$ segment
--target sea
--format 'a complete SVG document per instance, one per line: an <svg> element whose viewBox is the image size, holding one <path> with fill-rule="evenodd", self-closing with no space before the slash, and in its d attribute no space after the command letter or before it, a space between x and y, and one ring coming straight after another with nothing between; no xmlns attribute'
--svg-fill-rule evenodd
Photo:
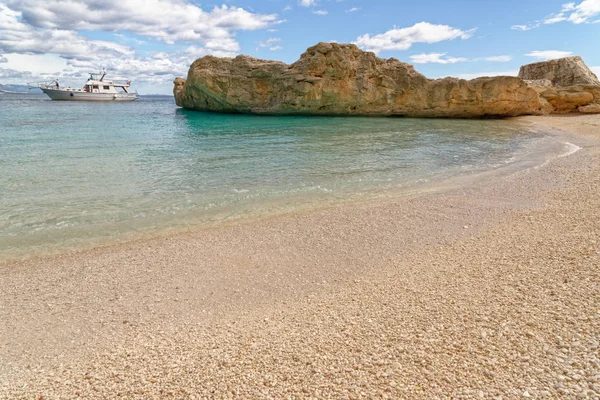
<svg viewBox="0 0 600 400"><path fill-rule="evenodd" d="M176 106L171 96L143 96L133 103L56 102L40 94L0 94L0 261L69 251L256 218L333 206L338 204L430 190L456 177L473 176L494 170L503 171L534 167L548 157L564 150L564 145L527 125L511 120L481 120L233 115L184 110Z"/></svg>

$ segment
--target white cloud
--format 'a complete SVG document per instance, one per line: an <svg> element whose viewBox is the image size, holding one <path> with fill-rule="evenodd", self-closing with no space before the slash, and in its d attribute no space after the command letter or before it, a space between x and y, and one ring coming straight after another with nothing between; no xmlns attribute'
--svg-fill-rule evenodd
<svg viewBox="0 0 600 400"><path fill-rule="evenodd" d="M423 54L411 55L410 58L413 63L419 64L432 63L447 64L451 64L461 62L467 62L468 60L467 58L457 57L445 57L446 53L431 53L427 54Z"/></svg>
<svg viewBox="0 0 600 400"><path fill-rule="evenodd" d="M537 28L537 27L541 25L537 22L529 25L514 25L509 28L512 29L516 31L526 31Z"/></svg>
<svg viewBox="0 0 600 400"><path fill-rule="evenodd" d="M512 57L508 55L493 56L480 58L470 59L462 57L447 57L446 54L448 53L425 53L423 54L411 55L410 58L413 63L418 64L432 63L447 64L452 64L462 62L475 62L479 61L494 62L508 62L512 60Z"/></svg>
<svg viewBox="0 0 600 400"><path fill-rule="evenodd" d="M214 50L209 49L205 47L200 47L193 45L185 49L184 53L161 53L166 56L160 58L166 59L170 61L172 60L176 63L182 62L188 65L196 59L208 55L219 57L235 57L238 53L234 51Z"/></svg>
<svg viewBox="0 0 600 400"><path fill-rule="evenodd" d="M300 5L304 7L307 7L316 6L317 3L316 0L299 0L298 3Z"/></svg>
<svg viewBox="0 0 600 400"><path fill-rule="evenodd" d="M323 16L328 14L328 11L326 10L316 10L312 12L317 15Z"/></svg>
<svg viewBox="0 0 600 400"><path fill-rule="evenodd" d="M590 19L600 14L600 0L583 0L579 5L575 5L575 3L568 3L563 6L563 11L571 11L568 21L578 24L589 22Z"/></svg>
<svg viewBox="0 0 600 400"><path fill-rule="evenodd" d="M508 62L512 60L512 57L509 55L502 55L500 56L495 56L485 57L484 60L490 62Z"/></svg>
<svg viewBox="0 0 600 400"><path fill-rule="evenodd" d="M553 24L566 21L576 24L587 23L595 23L599 21L592 21L593 18L600 14L600 0L584 0L577 4L574 2L563 4L560 12L551 14L547 16L541 21L537 21L523 25L515 25L511 26L511 29L520 30L524 31L540 27L543 24Z"/></svg>
<svg viewBox="0 0 600 400"><path fill-rule="evenodd" d="M362 8L357 7L353 7L351 8L346 10L346 12L350 13L355 12L360 10Z"/></svg>
<svg viewBox="0 0 600 400"><path fill-rule="evenodd" d="M58 56L49 54L22 54L12 53L5 56L6 63L3 67L20 71L26 71L34 74L53 73L57 73L67 68L67 60Z"/></svg>
<svg viewBox="0 0 600 400"><path fill-rule="evenodd" d="M547 60L559 58L568 57L572 55L572 52L564 51L552 50L548 50L540 51L536 50L524 55L531 57L541 60Z"/></svg>
<svg viewBox="0 0 600 400"><path fill-rule="evenodd" d="M223 6L205 11L185 0L147 0L142 8L135 0L69 0L65 1L53 0L7 0L3 4L0 0L0 61L5 61L0 69L0 78L6 83L21 83L60 77L68 84L81 84L81 79L85 80L86 72L104 66L113 79L127 78L147 87L168 87L175 76L185 76L190 65L195 59L209 54L222 57L234 57L241 49L235 37L236 31L260 29L279 23L275 15L266 15L251 13L240 8ZM131 45L144 45L139 36L147 36L169 43L176 40L180 42L193 41L186 49L166 50L146 55L139 55ZM93 40L76 31L80 29L110 32L116 41ZM279 48L274 44L271 49Z"/></svg>
<svg viewBox="0 0 600 400"><path fill-rule="evenodd" d="M473 34L476 29L463 30L445 25L437 25L426 22L420 22L410 27L402 28L395 28L382 34L372 36L367 34L358 37L353 43L362 48L377 53L383 50L406 50L416 43L434 43L447 40L459 39L469 39Z"/></svg>
<svg viewBox="0 0 600 400"><path fill-rule="evenodd" d="M46 75L34 74L28 71L23 71L17 70L10 68L4 68L4 66L0 68L0 81L4 84L25 84L28 82L35 82L48 81L56 78L56 75Z"/></svg>
<svg viewBox="0 0 600 400"><path fill-rule="evenodd" d="M514 70L508 70L510 71L491 72L487 72L469 73L459 74L458 77L462 79L474 79L480 77L506 76L516 76L518 75L518 71Z"/></svg>
<svg viewBox="0 0 600 400"><path fill-rule="evenodd" d="M208 12L193 4L182 0L145 0L142 7L137 0L73 0L66 2L62 0L8 0L7 4L11 13L19 15L21 23L43 29L74 30L101 30L111 32L127 31L139 35L157 39L167 43L178 41L187 41L202 42L213 39L231 37L236 30L254 30L266 28L279 22L276 14L255 14L238 7L222 5Z"/></svg>
<svg viewBox="0 0 600 400"><path fill-rule="evenodd" d="M271 51L281 50L283 47L278 44L278 43L282 42L280 38L268 38L267 40L259 43L259 47L263 48L267 48Z"/></svg>
<svg viewBox="0 0 600 400"><path fill-rule="evenodd" d="M551 15L546 17L543 21L544 24L552 24L560 22L567 20L567 18L564 13L560 13Z"/></svg>

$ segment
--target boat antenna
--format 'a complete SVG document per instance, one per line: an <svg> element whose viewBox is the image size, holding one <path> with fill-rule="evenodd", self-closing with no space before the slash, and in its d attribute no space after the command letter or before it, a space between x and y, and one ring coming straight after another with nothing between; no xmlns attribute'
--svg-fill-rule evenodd
<svg viewBox="0 0 600 400"><path fill-rule="evenodd" d="M101 73L102 74L100 80L101 81L103 81L103 77L104 78L106 74L105 67L103 67Z"/></svg>

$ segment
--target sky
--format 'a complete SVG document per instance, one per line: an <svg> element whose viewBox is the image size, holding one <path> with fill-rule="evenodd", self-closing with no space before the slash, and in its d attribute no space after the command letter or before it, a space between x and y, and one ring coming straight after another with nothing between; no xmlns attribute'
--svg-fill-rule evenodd
<svg viewBox="0 0 600 400"><path fill-rule="evenodd" d="M62 85L82 86L90 72L106 68L109 78L130 80L140 94L171 94L173 78L186 76L189 66L195 59L207 55L231 57L241 54L293 63L309 47L319 42L353 43L384 58L393 57L414 65L418 71L431 78L454 76L469 79L480 76L517 75L520 65L578 54L600 77L600 0L580 0L573 2L549 0L223 0L219 2L182 0L0 0L0 84L14 84L59 79Z"/></svg>

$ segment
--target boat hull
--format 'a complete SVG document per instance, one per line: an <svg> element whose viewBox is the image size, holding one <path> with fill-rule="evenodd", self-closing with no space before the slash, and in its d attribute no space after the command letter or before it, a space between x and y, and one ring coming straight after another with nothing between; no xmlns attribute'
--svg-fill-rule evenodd
<svg viewBox="0 0 600 400"><path fill-rule="evenodd" d="M134 93L123 94L107 93L92 93L76 90L54 89L42 88L42 91L53 100L66 101L102 101L104 102L117 101L121 102L126 101L135 101L139 97Z"/></svg>

